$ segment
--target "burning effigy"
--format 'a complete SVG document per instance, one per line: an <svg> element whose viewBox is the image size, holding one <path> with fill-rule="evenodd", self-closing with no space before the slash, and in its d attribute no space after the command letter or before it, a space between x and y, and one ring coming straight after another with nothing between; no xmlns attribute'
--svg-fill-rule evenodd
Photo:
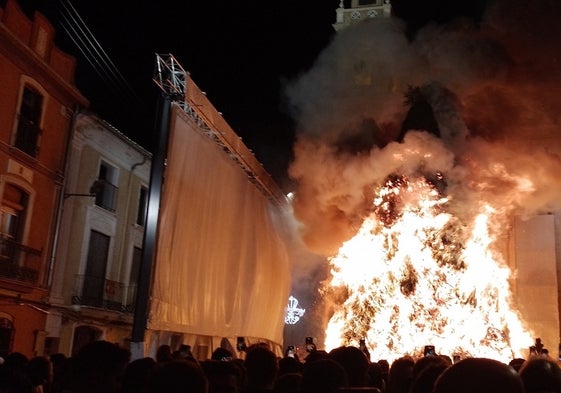
<svg viewBox="0 0 561 393"><path fill-rule="evenodd" d="M403 355L422 356L425 345L434 345L438 353L463 357L478 356L508 361L524 355L538 333L531 331L513 301L512 286L517 273L505 258L505 241L514 218L561 211L561 193L561 71L551 56L559 42L554 15L561 16L560 6L549 7L550 14L542 14L539 5L530 10L514 6L500 10L500 1L481 26L469 26L459 20L452 26L429 26L409 42L398 23L392 20L364 23L339 34L312 69L287 89L298 116L300 129L289 174L297 185L293 206L303 241L313 251L326 256L330 275L318 286L327 312L324 343L327 349L366 342L372 359L394 359ZM524 14L525 25L513 27Z"/></svg>
<svg viewBox="0 0 561 393"><path fill-rule="evenodd" d="M509 286L510 271L501 258L490 246L494 240L488 223L494 219L492 206L483 204L479 213L467 221L452 214L445 208L450 199L423 177L409 178L403 176L388 181L378 189L372 202L372 214L367 217L355 236L343 244L336 256L330 258L332 277L323 290L334 291L342 288L345 293L343 302L335 311L327 327L327 346L357 345L361 338L369 343L370 353L376 359L394 358L398 354L421 355L425 344L434 345L438 353L464 357L475 356L510 359L521 356L519 349L530 347L532 337L524 328L516 312L512 310Z"/></svg>

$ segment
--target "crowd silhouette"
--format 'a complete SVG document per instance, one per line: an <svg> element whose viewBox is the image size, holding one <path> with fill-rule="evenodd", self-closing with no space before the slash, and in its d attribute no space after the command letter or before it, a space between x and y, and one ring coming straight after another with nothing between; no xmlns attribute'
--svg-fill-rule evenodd
<svg viewBox="0 0 561 393"><path fill-rule="evenodd" d="M296 354L280 358L265 344L255 344L246 348L241 359L225 348L216 349L209 360L196 360L186 345L174 351L168 344L160 346L154 358L148 357L132 360L130 350L104 340L86 344L73 358L58 354L50 356L38 356L30 359L18 352L9 354L0 366L0 393L239 393L508 393L561 393L561 369L557 360L550 357L547 352L530 352L528 359L514 358L508 364L492 359L474 357L453 360L444 355L432 354L417 358L403 356L390 363L385 360L371 361L364 350L351 346L342 346L329 351L314 349L301 360Z"/></svg>

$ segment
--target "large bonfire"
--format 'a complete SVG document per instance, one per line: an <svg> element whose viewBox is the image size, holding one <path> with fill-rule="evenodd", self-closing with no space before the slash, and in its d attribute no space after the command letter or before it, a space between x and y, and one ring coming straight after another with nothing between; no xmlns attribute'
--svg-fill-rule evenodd
<svg viewBox="0 0 561 393"><path fill-rule="evenodd" d="M343 244L336 256L331 258L332 276L325 291L340 290L344 292L341 303L330 320L327 329L326 346L332 348L341 345L359 345L360 339L365 339L373 359L391 359L399 355L421 356L425 345L434 345L438 353L463 357L474 356L509 359L521 356L520 349L531 345L531 337L524 329L517 314L511 308L509 285L510 271L500 256L489 247L493 241L488 223L494 220L494 208L482 203L481 211L467 223L447 211L448 197L424 177L411 178L403 177L390 179L374 193L371 214L366 218L355 236Z"/></svg>
<svg viewBox="0 0 561 393"><path fill-rule="evenodd" d="M506 361L526 354L534 339L512 300L511 286L517 273L505 258L505 244L515 216L522 217L561 211L561 137L561 77L558 65L551 55L558 47L558 34L544 35L548 28L557 29L556 17L561 15L561 6L548 2L549 12L541 14L537 3L530 8L499 1L487 24L432 27L418 33L414 41L407 40L399 25L392 20L360 24L339 34L328 49L320 56L315 67L287 89L292 103L298 111L300 129L290 174L298 186L293 208L300 225L303 240L311 250L328 258L330 273L320 290L328 312L324 348L358 344L364 339L373 359L394 359L404 355L421 356L425 345L434 345L438 354L488 357ZM430 119L408 122L411 106L402 105L408 86L418 86L416 99L430 109Z"/></svg>

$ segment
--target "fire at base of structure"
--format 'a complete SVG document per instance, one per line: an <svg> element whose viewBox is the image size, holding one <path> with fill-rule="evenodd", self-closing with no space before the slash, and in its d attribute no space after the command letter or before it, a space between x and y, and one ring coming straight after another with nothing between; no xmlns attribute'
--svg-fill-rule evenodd
<svg viewBox="0 0 561 393"><path fill-rule="evenodd" d="M509 283L510 271L498 254L492 251L492 238L488 229L494 213L490 206L484 206L471 222L464 222L447 211L447 199L435 185L424 177L414 178L401 177L389 179L384 186L375 191L370 215L364 221L358 233L341 247L338 254L331 259L332 277L324 289L325 293L343 300L329 322L326 333L326 348L332 348L341 345L357 345L361 339L366 339L372 359L394 359L404 355L421 356L425 344L433 344L439 354L488 357L507 361L520 355L520 350L532 345L532 337L524 328L516 312L511 309Z"/></svg>

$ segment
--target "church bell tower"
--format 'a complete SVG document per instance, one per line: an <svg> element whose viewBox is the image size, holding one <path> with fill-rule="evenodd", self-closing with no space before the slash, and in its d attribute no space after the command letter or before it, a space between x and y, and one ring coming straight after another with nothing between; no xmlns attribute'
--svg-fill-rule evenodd
<svg viewBox="0 0 561 393"><path fill-rule="evenodd" d="M336 23L333 24L334 30L339 31L353 24L370 19L376 18L389 17L391 14L391 7L390 0L350 0L350 7L345 7L345 1L341 0L338 8L336 11Z"/></svg>

